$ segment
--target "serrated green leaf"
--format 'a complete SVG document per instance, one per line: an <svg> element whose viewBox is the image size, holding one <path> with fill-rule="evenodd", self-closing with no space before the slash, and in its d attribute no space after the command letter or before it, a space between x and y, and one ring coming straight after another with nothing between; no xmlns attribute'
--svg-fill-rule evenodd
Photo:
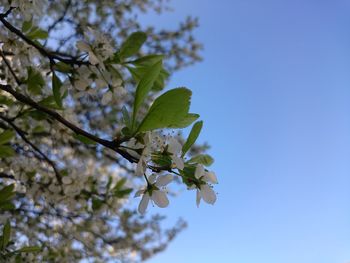
<svg viewBox="0 0 350 263"><path fill-rule="evenodd" d="M188 112L190 105L190 101L192 92L185 88L177 88L166 92L162 95L157 98L153 103L147 114L136 131L141 132L170 127L173 126L177 126L179 122L182 122L184 118L188 117Z"/></svg>
<svg viewBox="0 0 350 263"><path fill-rule="evenodd" d="M62 99L60 90L62 85L62 83L60 79L59 79L55 73L56 72L53 72L52 81L53 96L58 107L62 108Z"/></svg>
<svg viewBox="0 0 350 263"><path fill-rule="evenodd" d="M214 160L210 155L206 154L202 154L198 155L192 158L188 161L186 162L189 163L197 163L202 164L206 166L211 166L214 161Z"/></svg>
<svg viewBox="0 0 350 263"><path fill-rule="evenodd" d="M141 106L149 92L153 86L155 81L158 77L161 69L162 67L162 63L161 61L151 66L139 82L136 90L135 97L133 112L133 124L135 124L137 112Z"/></svg>
<svg viewBox="0 0 350 263"><path fill-rule="evenodd" d="M3 249L6 248L10 240L11 236L11 226L9 221L7 221L3 228L3 236L2 247Z"/></svg>
<svg viewBox="0 0 350 263"><path fill-rule="evenodd" d="M197 114L190 113L187 115L181 120L175 124L174 125L170 125L169 128L181 128L188 127L190 125L200 117L200 116L201 115Z"/></svg>
<svg viewBox="0 0 350 263"><path fill-rule="evenodd" d="M43 249L41 247L37 246L26 246L28 247L23 247L16 251L19 253L32 253L39 252Z"/></svg>
<svg viewBox="0 0 350 263"><path fill-rule="evenodd" d="M6 144L6 143L10 142L15 135L15 132L11 130L6 130L0 134L0 145Z"/></svg>
<svg viewBox="0 0 350 263"><path fill-rule="evenodd" d="M84 136L79 134L75 134L74 137L75 138L80 141L84 143L84 144L91 145L95 145L96 143L96 142Z"/></svg>
<svg viewBox="0 0 350 263"><path fill-rule="evenodd" d="M124 59L134 55L139 51L142 45L143 45L147 38L147 35L143 32L135 32L131 34L122 45L120 49L119 55L121 59Z"/></svg>
<svg viewBox="0 0 350 263"><path fill-rule="evenodd" d="M193 144L194 144L198 137L201 131L203 125L203 121L199 121L194 124L188 137L185 143L182 148L182 156L184 156Z"/></svg>
<svg viewBox="0 0 350 263"><path fill-rule="evenodd" d="M0 158L6 158L11 157L15 155L15 151L9 146L5 145L0 145Z"/></svg>

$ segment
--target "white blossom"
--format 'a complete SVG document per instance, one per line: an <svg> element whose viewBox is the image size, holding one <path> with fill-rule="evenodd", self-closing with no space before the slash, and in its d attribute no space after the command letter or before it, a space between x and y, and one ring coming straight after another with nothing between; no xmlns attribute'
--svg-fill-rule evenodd
<svg viewBox="0 0 350 263"><path fill-rule="evenodd" d="M168 199L165 191L161 190L163 188L167 185L173 180L173 176L169 174L170 175L162 176L157 176L153 174L153 175L149 176L148 179L148 184L150 184L146 187L148 188L142 189L136 192L135 197L142 195L142 197L140 203L138 207L138 211L142 214L146 212L149 201L152 200L158 207L163 208L168 206L169 205L169 201Z"/></svg>
<svg viewBox="0 0 350 263"><path fill-rule="evenodd" d="M210 185L207 184L209 183L216 184L218 183L217 178L214 172L209 172L204 169L203 165L199 164L198 164L195 171L195 178L200 180L204 182L197 187L196 198L196 203L198 207L200 203L201 198L202 199L207 203L210 204L214 204L216 201L216 195L214 191Z"/></svg>

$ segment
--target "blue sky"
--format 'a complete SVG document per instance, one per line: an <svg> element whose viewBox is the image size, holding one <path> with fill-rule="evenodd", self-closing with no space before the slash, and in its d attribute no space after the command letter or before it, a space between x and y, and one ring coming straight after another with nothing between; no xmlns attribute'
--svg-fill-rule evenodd
<svg viewBox="0 0 350 263"><path fill-rule="evenodd" d="M193 90L192 111L200 113L205 125L199 141L208 141L212 146L210 153L217 159L212 168L217 172L220 184L216 187L218 199L216 206L202 204L198 210L195 205L195 192L184 191L176 198L172 198L170 207L162 210L153 207L149 212L161 212L168 216L168 224L174 223L179 216L185 218L190 225L165 251L148 262L155 263L189 262L276 263L350 263L350 44L350 2L337 0L222 0L218 1L198 0L175 0L170 3L176 11L162 16L150 16L143 18L145 22L170 27L189 14L200 17L200 27L195 36L206 46L203 52L204 61L174 75L170 84L171 88L185 85Z"/></svg>

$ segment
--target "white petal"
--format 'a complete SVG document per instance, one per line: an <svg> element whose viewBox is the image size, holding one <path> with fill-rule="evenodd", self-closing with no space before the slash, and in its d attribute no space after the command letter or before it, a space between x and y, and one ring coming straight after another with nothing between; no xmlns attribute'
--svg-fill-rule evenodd
<svg viewBox="0 0 350 263"><path fill-rule="evenodd" d="M155 183L157 176L156 174L153 174L149 176L148 179L149 183L153 184L154 183Z"/></svg>
<svg viewBox="0 0 350 263"><path fill-rule="evenodd" d="M198 164L195 171L195 176L198 180L201 176L203 176L204 171L205 173L203 165L199 164Z"/></svg>
<svg viewBox="0 0 350 263"><path fill-rule="evenodd" d="M166 195L167 194L162 191L156 190L152 192L152 194L151 198L157 206L163 208L168 206L169 202L169 201Z"/></svg>
<svg viewBox="0 0 350 263"><path fill-rule="evenodd" d="M201 195L199 190L197 188L196 195L196 204L198 208L200 203L201 197Z"/></svg>
<svg viewBox="0 0 350 263"><path fill-rule="evenodd" d="M63 184L71 184L73 181L71 177L66 176L65 175L62 179Z"/></svg>
<svg viewBox="0 0 350 263"><path fill-rule="evenodd" d="M143 159L142 157L137 164L136 170L136 174L137 176L141 176L145 173L146 169L146 164Z"/></svg>
<svg viewBox="0 0 350 263"><path fill-rule="evenodd" d="M112 99L112 93L108 91L103 95L103 96L101 101L102 105L106 105L110 103Z"/></svg>
<svg viewBox="0 0 350 263"><path fill-rule="evenodd" d="M89 53L89 62L94 65L96 65L100 63L100 62L96 55L91 51Z"/></svg>
<svg viewBox="0 0 350 263"><path fill-rule="evenodd" d="M176 154L180 153L182 150L182 145L174 138L170 138L169 141L168 147L168 151L171 153Z"/></svg>
<svg viewBox="0 0 350 263"><path fill-rule="evenodd" d="M88 52L92 49L91 48L88 44L83 41L78 41L76 44L76 46L79 50Z"/></svg>
<svg viewBox="0 0 350 263"><path fill-rule="evenodd" d="M173 175L169 174L165 176L159 176L156 182L156 186L160 187L165 186L170 183L173 179Z"/></svg>
<svg viewBox="0 0 350 263"><path fill-rule="evenodd" d="M74 82L74 86L79 90L85 90L88 85L89 87L89 83L85 80L83 79L79 79Z"/></svg>
<svg viewBox="0 0 350 263"><path fill-rule="evenodd" d="M210 182L214 184L217 184L218 182L217 178L214 172L205 172L204 175L204 180L208 182Z"/></svg>
<svg viewBox="0 0 350 263"><path fill-rule="evenodd" d="M181 170L185 169L184 168L184 163L183 159L177 156L172 156L172 160L173 160L176 166L176 168L180 169Z"/></svg>
<svg viewBox="0 0 350 263"><path fill-rule="evenodd" d="M147 193L145 193L142 198L138 207L138 210L140 214L144 214L147 208L150 198L149 194Z"/></svg>
<svg viewBox="0 0 350 263"><path fill-rule="evenodd" d="M214 204L216 200L216 195L212 188L206 184L199 187L201 187L200 190L201 196L206 203L210 204Z"/></svg>

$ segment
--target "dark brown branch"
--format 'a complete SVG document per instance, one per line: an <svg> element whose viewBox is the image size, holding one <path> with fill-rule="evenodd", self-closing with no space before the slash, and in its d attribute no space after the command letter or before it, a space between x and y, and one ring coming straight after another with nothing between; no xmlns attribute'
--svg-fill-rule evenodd
<svg viewBox="0 0 350 263"><path fill-rule="evenodd" d="M58 55L45 49L43 46L32 40L26 36L18 29L6 20L4 14L0 14L0 20L5 27L13 33L15 34L28 44L32 46L38 50L41 54L49 59L51 63L54 63L54 60L58 60L65 63L73 65L90 65L90 63L88 62L75 59L68 59Z"/></svg>
<svg viewBox="0 0 350 263"><path fill-rule="evenodd" d="M0 84L0 89L5 91L9 93L14 96L17 100L34 108L42 112L47 114L68 128L76 133L76 134L84 136L93 141L113 150L118 153L131 162L138 162L135 158L125 151L121 149L118 149L118 145L113 141L106 140L98 137L78 127L64 118L60 114L37 103L28 97L25 96L20 93L16 92L10 85L6 85Z"/></svg>
<svg viewBox="0 0 350 263"><path fill-rule="evenodd" d="M10 72L14 78L17 84L20 85L21 85L21 82L15 73L9 62L3 52L0 49L0 55L6 65L10 71Z"/></svg>
<svg viewBox="0 0 350 263"><path fill-rule="evenodd" d="M60 184L62 183L62 179L60 174L57 168L55 163L46 155L36 146L27 138L25 132L18 127L18 126L14 124L14 122L9 119L5 117L0 115L0 119L1 119L8 123L25 142L32 147L32 149L38 153L53 169L55 173L56 177L56 178Z"/></svg>

